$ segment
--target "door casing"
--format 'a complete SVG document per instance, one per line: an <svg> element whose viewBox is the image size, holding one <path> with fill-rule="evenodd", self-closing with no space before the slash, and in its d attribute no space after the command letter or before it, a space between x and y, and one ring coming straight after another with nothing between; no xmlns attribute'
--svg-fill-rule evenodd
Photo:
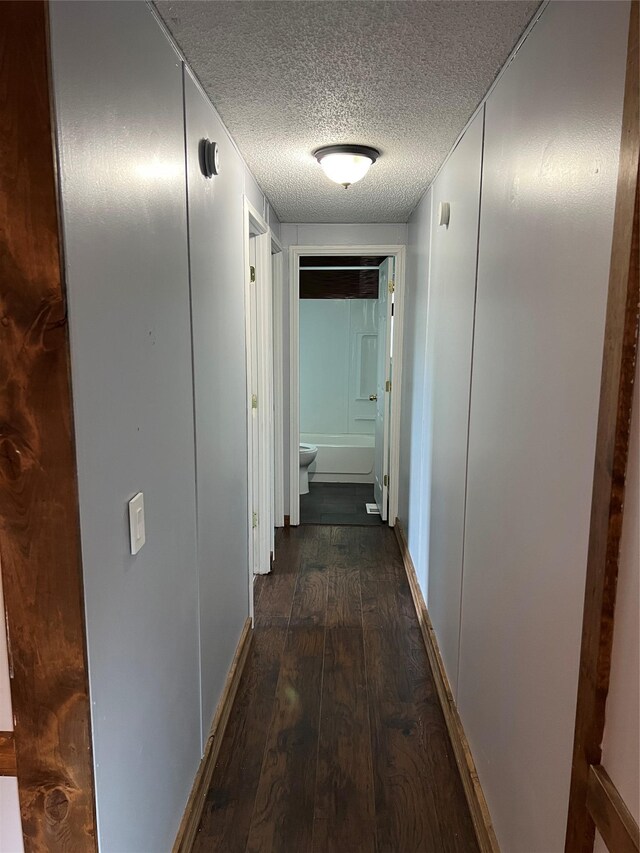
<svg viewBox="0 0 640 853"><path fill-rule="evenodd" d="M247 408L247 450L248 500L247 505L249 586L249 610L253 619L253 575L269 572L273 521L273 497L271 471L273 452L273 376L271 234L268 224L245 196L244 204L245 327L246 343ZM255 282L251 280L251 266L255 266ZM254 394L257 399L257 407L252 406ZM254 512L258 518L254 528Z"/></svg>
<svg viewBox="0 0 640 853"><path fill-rule="evenodd" d="M283 351L283 249L281 243L272 232L271 239L273 318L272 328L273 332L273 413L274 435L273 460L273 479L274 527L284 527L284 396Z"/></svg>
<svg viewBox="0 0 640 853"><path fill-rule="evenodd" d="M389 526L395 526L398 509L399 443L401 403L405 262L406 250L405 245L356 245L302 246L296 245L289 248L289 373L290 387L289 438L289 503L290 525L295 526L300 524L299 465L300 407L299 402L299 272L300 258L309 255L317 256L326 255L339 256L372 255L393 257L395 270L394 313L394 326L392 355L393 375L390 410L389 479Z"/></svg>

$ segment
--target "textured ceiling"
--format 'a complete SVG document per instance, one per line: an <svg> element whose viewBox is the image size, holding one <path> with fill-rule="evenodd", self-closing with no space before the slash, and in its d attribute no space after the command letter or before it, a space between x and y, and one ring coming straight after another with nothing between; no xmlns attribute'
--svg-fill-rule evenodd
<svg viewBox="0 0 640 853"><path fill-rule="evenodd" d="M539 5L539 0L460 2L355 0L211 0L157 0L155 5L223 119L282 222L405 222ZM345 190L327 179L311 155L316 146L345 142L365 144L379 148L383 155L361 182Z"/></svg>

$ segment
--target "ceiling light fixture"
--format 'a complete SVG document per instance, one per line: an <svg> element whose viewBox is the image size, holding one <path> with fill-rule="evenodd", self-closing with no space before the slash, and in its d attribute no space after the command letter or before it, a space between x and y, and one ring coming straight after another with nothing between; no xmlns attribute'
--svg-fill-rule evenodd
<svg viewBox="0 0 640 853"><path fill-rule="evenodd" d="M341 185L346 189L352 184L362 179L366 174L372 164L376 162L381 153L373 147L358 145L332 145L319 148L312 153L329 179Z"/></svg>

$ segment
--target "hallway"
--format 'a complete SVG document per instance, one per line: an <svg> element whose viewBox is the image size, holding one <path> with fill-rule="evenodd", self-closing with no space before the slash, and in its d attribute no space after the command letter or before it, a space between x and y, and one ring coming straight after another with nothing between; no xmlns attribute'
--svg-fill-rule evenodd
<svg viewBox="0 0 640 853"><path fill-rule="evenodd" d="M83 853L374 853L578 853L640 851L640 361L638 357L640 291L640 0L447 0L244 0L3 0L0 14L0 612L0 853L77 850Z"/></svg>
<svg viewBox="0 0 640 853"><path fill-rule="evenodd" d="M280 531L274 572L255 580L255 635L209 790L194 850L343 853L433 851L472 851L478 849L395 537L388 527L303 526Z"/></svg>

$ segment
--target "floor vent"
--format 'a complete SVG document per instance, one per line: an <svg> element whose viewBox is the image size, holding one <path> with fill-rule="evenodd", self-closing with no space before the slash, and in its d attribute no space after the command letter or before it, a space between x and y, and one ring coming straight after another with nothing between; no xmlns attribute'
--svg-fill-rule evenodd
<svg viewBox="0 0 640 853"><path fill-rule="evenodd" d="M372 515L380 515L380 511L376 503L366 503L366 510L367 514Z"/></svg>

